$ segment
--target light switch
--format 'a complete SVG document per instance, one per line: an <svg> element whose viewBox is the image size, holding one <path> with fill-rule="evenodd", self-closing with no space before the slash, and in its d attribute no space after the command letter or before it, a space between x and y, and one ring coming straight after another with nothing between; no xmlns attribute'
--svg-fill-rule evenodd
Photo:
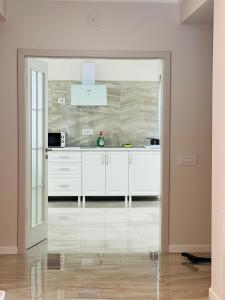
<svg viewBox="0 0 225 300"><path fill-rule="evenodd" d="M91 128L85 128L87 129L82 129L82 135L88 136L92 136L94 134L94 130Z"/></svg>
<svg viewBox="0 0 225 300"><path fill-rule="evenodd" d="M198 155L196 154L192 154L188 155L179 155L177 159L177 161L178 165L183 166L196 166L198 163Z"/></svg>

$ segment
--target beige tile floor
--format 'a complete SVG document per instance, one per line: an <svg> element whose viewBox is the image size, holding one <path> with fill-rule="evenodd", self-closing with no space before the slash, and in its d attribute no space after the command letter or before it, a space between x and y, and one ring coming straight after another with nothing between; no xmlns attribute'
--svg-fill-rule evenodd
<svg viewBox="0 0 225 300"><path fill-rule="evenodd" d="M4 255L0 256L0 289L6 290L6 300L90 300L94 299L105 300L119 300L123 299L130 300L204 300L208 299L208 290L210 283L210 265L205 265L194 267L186 263L184 259L179 255L160 255L158 259L147 253L101 254L74 253L54 254L47 254L47 243L45 242L33 248L25 255Z"/></svg>
<svg viewBox="0 0 225 300"><path fill-rule="evenodd" d="M49 202L49 219L48 248L48 252L54 252L99 253L125 253L132 252L145 253L151 251L159 251L159 230L160 212L159 201L152 199L149 201L133 201L132 207L124 207L124 201L90 201L86 202L86 207L78 207L76 202Z"/></svg>
<svg viewBox="0 0 225 300"><path fill-rule="evenodd" d="M135 240L137 236L134 230L129 239L127 219L132 220L131 225L144 234L150 233L142 230L142 224L156 224L156 213L152 213L157 207L157 203L134 203L134 209L124 209L122 203L106 205L102 203L97 205L93 202L87 204L87 213L77 208L74 202L67 203L50 203L50 223L53 227L48 230L54 230L54 222L58 222L65 227L60 233L53 233L50 245L45 241L29 250L25 255L0 255L0 290L6 290L6 300L90 300L94 299L105 300L202 300L208 299L208 291L210 284L210 265L194 266L188 263L178 254L160 254L151 251L152 244L156 247L157 243L146 244L143 235L138 241L142 241L143 247L133 247L127 244L120 245L121 240ZM56 238L63 238L63 234L67 229L71 229L71 238L78 236L82 242L91 240L91 243L85 246L64 243ZM87 224L87 240L85 234L75 235L74 226L80 227ZM107 239L101 237L101 232L96 231L108 226L111 231L107 232ZM99 239L106 241L116 241L114 249L110 244L100 246ZM97 208L103 209L98 217L88 210ZM98 238L92 243L91 235L98 232ZM109 206L115 211L107 219ZM132 215L136 208L141 209L138 216ZM71 217L67 210L70 205L73 210ZM86 221L82 223L83 214ZM76 222L75 214L80 222ZM114 219L117 224L112 224ZM63 249L57 251L57 247ZM122 209L123 213L117 209ZM90 233L93 228L94 232ZM122 234L125 230L126 234Z"/></svg>

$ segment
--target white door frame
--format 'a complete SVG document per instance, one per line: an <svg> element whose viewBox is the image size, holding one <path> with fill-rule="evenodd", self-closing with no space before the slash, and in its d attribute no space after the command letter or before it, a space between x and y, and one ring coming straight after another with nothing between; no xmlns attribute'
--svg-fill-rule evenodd
<svg viewBox="0 0 225 300"><path fill-rule="evenodd" d="M19 135L18 142L19 146L18 153L18 233L18 253L25 253L26 231L26 226L28 195L28 185L27 172L29 165L27 149L27 133L28 122L27 118L28 110L28 102L26 88L27 90L26 84L27 80L26 75L26 66L25 61L27 57L46 58L86 58L117 59L162 59L164 63L163 66L163 97L161 120L161 170L162 174L161 181L162 185L161 196L161 252L169 252L169 209L170 187L170 125L171 79L171 52L167 51L91 51L69 50L50 50L22 49L18 49L18 137Z"/></svg>

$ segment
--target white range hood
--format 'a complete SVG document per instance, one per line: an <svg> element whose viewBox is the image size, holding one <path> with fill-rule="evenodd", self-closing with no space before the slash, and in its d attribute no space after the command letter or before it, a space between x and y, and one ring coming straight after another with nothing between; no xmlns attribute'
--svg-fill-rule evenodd
<svg viewBox="0 0 225 300"><path fill-rule="evenodd" d="M71 105L82 106L102 106L107 105L107 89L106 85L95 85L95 63L90 62L86 62L82 64L82 84L80 85L72 85L71 88Z"/></svg>

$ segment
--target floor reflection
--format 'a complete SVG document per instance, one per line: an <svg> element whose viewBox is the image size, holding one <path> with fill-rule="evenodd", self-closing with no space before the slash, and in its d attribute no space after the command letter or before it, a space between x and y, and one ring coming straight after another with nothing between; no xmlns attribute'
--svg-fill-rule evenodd
<svg viewBox="0 0 225 300"><path fill-rule="evenodd" d="M87 201L85 208L75 207L76 203L50 203L49 208L49 240L43 242L29 250L25 255L0 255L0 290L6 290L6 300L89 300L93 299L106 300L179 300L183 299L204 300L208 299L208 290L210 283L210 265L199 265L197 269L186 262L184 258L177 254L159 254L159 201L154 201L133 203L133 207L125 207L120 203L99 204Z"/></svg>
<svg viewBox="0 0 225 300"><path fill-rule="evenodd" d="M204 300L208 299L208 290L210 283L210 265L198 265L198 272L184 265L184 259L179 255L171 255L152 253L126 253L121 254L111 253L57 253L53 254L47 252L47 243L43 242L32 249L25 255L5 255L0 256L0 290L6 290L6 300L79 300L84 299L89 300L93 299L106 300L113 299L117 300L121 299L138 300L156 300L199 299Z"/></svg>
<svg viewBox="0 0 225 300"><path fill-rule="evenodd" d="M48 252L83 253L139 253L143 253L155 251L159 251L160 223L160 204L159 200L154 198L149 201L133 201L133 207L124 207L124 201L110 201L107 205L106 201L93 202L88 200L85 207L78 207L76 202L49 202L49 236Z"/></svg>

